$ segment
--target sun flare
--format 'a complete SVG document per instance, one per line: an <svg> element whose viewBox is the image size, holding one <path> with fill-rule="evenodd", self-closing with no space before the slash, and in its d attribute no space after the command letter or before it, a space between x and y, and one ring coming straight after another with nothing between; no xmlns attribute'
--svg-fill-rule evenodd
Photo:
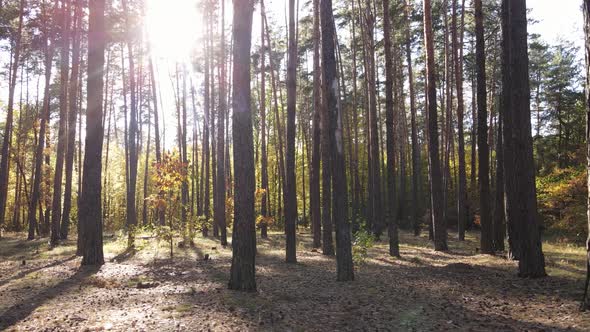
<svg viewBox="0 0 590 332"><path fill-rule="evenodd" d="M176 62L187 62L193 47L196 45L197 38L201 33L201 25L202 19L194 0L147 0L146 24L147 30L152 47L152 52L155 57Z"/></svg>

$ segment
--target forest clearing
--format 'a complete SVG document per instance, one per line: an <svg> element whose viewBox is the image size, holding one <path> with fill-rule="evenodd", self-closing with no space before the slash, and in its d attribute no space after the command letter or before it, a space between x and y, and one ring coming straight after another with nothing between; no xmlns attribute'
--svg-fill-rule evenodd
<svg viewBox="0 0 590 332"><path fill-rule="evenodd" d="M469 232L465 242L451 240L449 253L432 252L425 236L417 238L402 231L400 251L402 258L389 257L386 241L375 243L357 272L357 280L352 283L334 283L335 273L333 259L313 250L310 234L299 234L299 262L295 265L284 264L281 249L285 243L280 234L270 233L268 239L258 239L257 271L258 293L236 293L226 289L232 250L220 246L212 239L197 238L195 248L176 248L175 257L170 260L166 244L157 247L154 239L138 240L138 251L133 255L125 255L125 239L110 237L105 244L105 264L99 269L79 269L80 259L75 257L75 243L70 243L48 251L45 241L26 242L10 234L1 242L0 287L0 329L36 331L106 330L121 331L141 330L218 331L315 331L392 330L425 331L457 330L466 331L587 331L590 327L590 316L578 310L582 293L580 286L584 278L585 250L581 247L548 242L544 244L549 278L531 280L519 278L514 273L515 262L501 257L477 254L478 240L475 233Z"/></svg>

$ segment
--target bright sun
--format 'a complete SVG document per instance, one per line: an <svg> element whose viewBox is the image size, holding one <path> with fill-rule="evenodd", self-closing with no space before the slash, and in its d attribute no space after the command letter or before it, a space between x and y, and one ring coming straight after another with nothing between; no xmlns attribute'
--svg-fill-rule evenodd
<svg viewBox="0 0 590 332"><path fill-rule="evenodd" d="M188 62L191 50L196 44L197 37L201 35L201 23L202 19L198 11L194 0L148 0L146 20L147 29L152 46L152 53L157 58L162 58L169 61L180 62Z"/></svg>

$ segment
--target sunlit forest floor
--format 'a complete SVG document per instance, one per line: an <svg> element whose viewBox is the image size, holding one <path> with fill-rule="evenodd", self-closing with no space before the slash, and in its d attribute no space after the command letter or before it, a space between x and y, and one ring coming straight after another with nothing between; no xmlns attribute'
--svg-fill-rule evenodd
<svg viewBox="0 0 590 332"><path fill-rule="evenodd" d="M433 252L426 236L417 238L401 232L401 259L390 258L385 240L370 249L368 259L356 271L356 282L336 283L334 258L323 256L311 248L311 237L306 231L299 234L298 264L284 264L283 236L278 233L271 234L268 240L258 240L257 273L258 293L243 293L226 290L232 251L229 247L223 248L211 239L196 238L196 248L175 248L174 258L170 259L167 244L148 237L138 237L136 254L125 252L126 237L106 237L105 251L107 263L98 270L80 268L80 259L75 256L75 241L48 251L47 240L23 241L23 234L7 234L0 242L0 329L37 331L108 330L128 331L139 330L242 331L415 330L517 331L557 330L590 331L590 312L578 312L585 273L584 248L546 242L544 248L550 277L537 280L516 278L516 263L503 258L477 254L478 241L475 233L469 233L467 241L460 243L450 234L450 253Z"/></svg>

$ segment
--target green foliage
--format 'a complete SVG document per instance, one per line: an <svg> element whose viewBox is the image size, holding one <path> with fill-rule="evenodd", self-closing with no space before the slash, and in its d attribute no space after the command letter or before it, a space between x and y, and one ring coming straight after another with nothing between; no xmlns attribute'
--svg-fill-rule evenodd
<svg viewBox="0 0 590 332"><path fill-rule="evenodd" d="M365 263L368 258L368 250L373 247L374 243L374 238L373 234L365 229L365 227L361 227L361 229L354 234L353 239L353 246L352 248L353 260L355 267L360 267Z"/></svg>
<svg viewBox="0 0 590 332"><path fill-rule="evenodd" d="M542 217L546 230L551 234L555 234L577 242L583 243L586 236L587 221L586 212L587 195L586 176L586 172L584 168L568 168L564 169L557 169L545 176L537 177L537 187L539 207L539 212Z"/></svg>

